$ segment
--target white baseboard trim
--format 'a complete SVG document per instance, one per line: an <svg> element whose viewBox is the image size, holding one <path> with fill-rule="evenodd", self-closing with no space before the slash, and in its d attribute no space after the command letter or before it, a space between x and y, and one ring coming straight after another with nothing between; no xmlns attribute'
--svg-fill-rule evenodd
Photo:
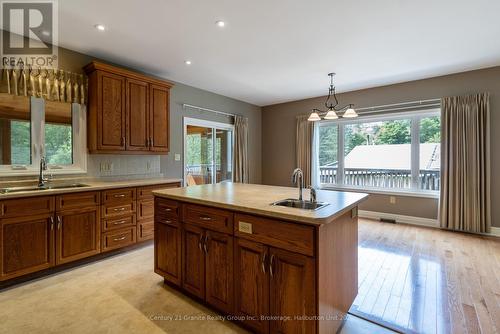
<svg viewBox="0 0 500 334"><path fill-rule="evenodd" d="M371 219L380 220L381 218L388 219L392 219L399 223L417 225L425 226L430 227L439 227L439 222L435 219L424 218L420 217L410 216L396 214L386 213L371 211L363 210L359 210L358 215L363 218L367 218Z"/></svg>
<svg viewBox="0 0 500 334"><path fill-rule="evenodd" d="M359 217L377 220L379 220L382 218L395 220L398 223L417 225L430 227L439 228L439 221L436 219L431 219L419 217L402 215L387 213L371 211L363 210L359 210L358 213ZM500 237L500 227L491 227L491 233L485 233L485 235L489 235L493 236Z"/></svg>

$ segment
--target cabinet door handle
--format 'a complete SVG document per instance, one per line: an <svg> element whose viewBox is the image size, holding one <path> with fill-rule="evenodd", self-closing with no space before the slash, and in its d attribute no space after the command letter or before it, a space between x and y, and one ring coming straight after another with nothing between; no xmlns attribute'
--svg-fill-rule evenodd
<svg viewBox="0 0 500 334"><path fill-rule="evenodd" d="M154 145L153 139L154 138L150 137L150 146L153 147Z"/></svg>
<svg viewBox="0 0 500 334"><path fill-rule="evenodd" d="M59 230L61 228L62 224L62 220L60 216L58 214L57 219L57 229Z"/></svg>
<svg viewBox="0 0 500 334"><path fill-rule="evenodd" d="M201 234L199 239L198 246L200 251L202 251L202 246L203 234Z"/></svg>
<svg viewBox="0 0 500 334"><path fill-rule="evenodd" d="M206 254L208 254L208 244L209 238L207 234L205 237L205 239L203 247Z"/></svg>
<svg viewBox="0 0 500 334"><path fill-rule="evenodd" d="M263 273L266 274L266 267L265 263L266 261L267 253L264 253L263 256L261 264L261 268Z"/></svg>
<svg viewBox="0 0 500 334"><path fill-rule="evenodd" d="M275 255L273 253L270 258L269 269L270 276L273 277L274 275L273 269L274 259Z"/></svg>
<svg viewBox="0 0 500 334"><path fill-rule="evenodd" d="M115 193L114 198L123 198L127 195L123 194L116 194Z"/></svg>
<svg viewBox="0 0 500 334"><path fill-rule="evenodd" d="M212 219L211 217L203 215L201 215L199 216L200 220L205 221L211 221Z"/></svg>
<svg viewBox="0 0 500 334"><path fill-rule="evenodd" d="M117 241L121 241L126 239L126 236L123 236L119 238L115 238L112 240Z"/></svg>
<svg viewBox="0 0 500 334"><path fill-rule="evenodd" d="M50 229L53 230L54 230L54 218L52 215L50 218Z"/></svg>
<svg viewBox="0 0 500 334"><path fill-rule="evenodd" d="M124 137L122 137L121 142L121 146L124 146L126 143L126 138Z"/></svg>
<svg viewBox="0 0 500 334"><path fill-rule="evenodd" d="M121 220L123 221L118 221L113 223L113 225L119 225L124 224L128 221L125 220Z"/></svg>

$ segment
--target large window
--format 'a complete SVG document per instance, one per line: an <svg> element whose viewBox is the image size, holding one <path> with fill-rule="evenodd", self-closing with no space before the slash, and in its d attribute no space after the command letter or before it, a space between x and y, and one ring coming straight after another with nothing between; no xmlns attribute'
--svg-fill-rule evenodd
<svg viewBox="0 0 500 334"><path fill-rule="evenodd" d="M86 171L86 147L85 138L86 124L85 107L78 104L65 103L45 101L39 98L9 95L2 93L3 97L0 107L0 175L32 175L38 172L41 157L45 157L50 173L81 173Z"/></svg>
<svg viewBox="0 0 500 334"><path fill-rule="evenodd" d="M359 118L355 120L328 121L319 123L318 140L318 155L319 181L324 187L332 186L379 190L383 191L438 192L440 185L440 118L438 110L411 114Z"/></svg>

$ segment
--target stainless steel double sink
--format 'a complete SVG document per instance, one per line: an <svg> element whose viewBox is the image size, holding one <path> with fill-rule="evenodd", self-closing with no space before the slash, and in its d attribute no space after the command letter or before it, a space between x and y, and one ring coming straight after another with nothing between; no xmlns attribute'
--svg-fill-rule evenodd
<svg viewBox="0 0 500 334"><path fill-rule="evenodd" d="M292 199L289 198L272 203L271 205L276 206L281 206L302 209L309 210L313 211L318 210L330 204L326 202L316 202L308 201L304 200Z"/></svg>
<svg viewBox="0 0 500 334"><path fill-rule="evenodd" d="M75 183L67 184L69 183L65 183L63 184L47 184L44 186L40 187L35 185L31 186L26 186L10 187L0 188L0 194L14 193L18 192L33 191L40 191L52 189L65 189L85 187L90 186L88 185L79 183Z"/></svg>

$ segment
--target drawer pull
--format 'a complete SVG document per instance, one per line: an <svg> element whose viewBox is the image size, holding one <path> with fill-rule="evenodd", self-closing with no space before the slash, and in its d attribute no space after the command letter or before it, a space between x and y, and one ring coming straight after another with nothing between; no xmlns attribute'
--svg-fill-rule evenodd
<svg viewBox="0 0 500 334"><path fill-rule="evenodd" d="M123 194L116 194L115 193L114 198L123 198L127 195Z"/></svg>
<svg viewBox="0 0 500 334"><path fill-rule="evenodd" d="M163 220L163 223L169 224L172 223L172 220Z"/></svg>
<svg viewBox="0 0 500 334"><path fill-rule="evenodd" d="M212 218L208 216L201 215L199 216L200 220L205 221L211 221L212 219Z"/></svg>
<svg viewBox="0 0 500 334"><path fill-rule="evenodd" d="M114 211L116 212L123 211L127 208L123 207L119 207L121 208L115 208Z"/></svg>
<svg viewBox="0 0 500 334"><path fill-rule="evenodd" d="M118 221L113 223L113 225L119 225L124 224L128 221L125 220L121 220L123 221Z"/></svg>
<svg viewBox="0 0 500 334"><path fill-rule="evenodd" d="M123 236L119 238L115 238L112 240L117 241L121 241L126 239L126 236Z"/></svg>
<svg viewBox="0 0 500 334"><path fill-rule="evenodd" d="M173 210L170 208L164 208L164 211L166 212L170 212Z"/></svg>

